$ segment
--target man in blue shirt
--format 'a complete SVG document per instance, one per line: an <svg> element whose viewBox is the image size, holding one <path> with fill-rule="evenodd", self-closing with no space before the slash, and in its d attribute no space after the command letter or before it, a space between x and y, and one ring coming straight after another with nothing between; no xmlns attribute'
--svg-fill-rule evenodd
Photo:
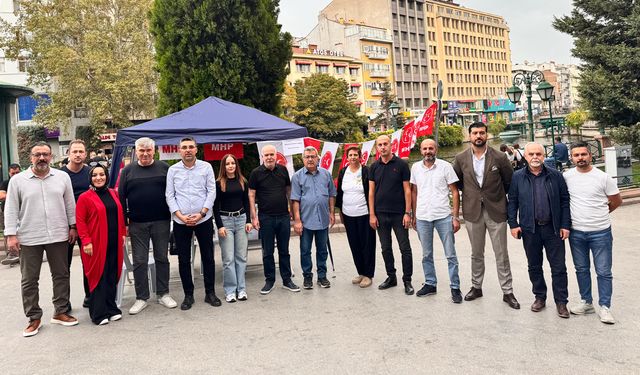
<svg viewBox="0 0 640 375"><path fill-rule="evenodd" d="M569 159L569 155L567 146L563 143L561 137L556 137L555 140L554 150L554 154L556 165L558 170L562 170L564 165L568 164Z"/></svg>
<svg viewBox="0 0 640 375"><path fill-rule="evenodd" d="M312 145L304 149L304 167L294 174L291 181L291 197L294 219L294 230L300 237L301 265L304 279L303 284L303 289L313 289L312 274L311 244L315 236L318 283L322 288L330 288L330 283L326 276L327 244L329 226L335 225L334 209L336 189L332 179L331 173L323 168L318 168L319 157L318 152Z"/></svg>
<svg viewBox="0 0 640 375"><path fill-rule="evenodd" d="M185 296L184 300L181 305L181 310L189 310L194 302L194 287L191 270L191 243L194 232L198 241L201 255L201 266L203 270L206 297L204 301L216 307L221 306L221 302L214 291L215 269L213 252L214 248L213 237L214 233L212 217L212 209L216 193L214 172L210 164L196 159L197 147L196 141L191 137L185 137L180 141L179 148L182 160L169 168L167 175L166 198L167 204L172 215L175 241L178 252L179 271Z"/></svg>

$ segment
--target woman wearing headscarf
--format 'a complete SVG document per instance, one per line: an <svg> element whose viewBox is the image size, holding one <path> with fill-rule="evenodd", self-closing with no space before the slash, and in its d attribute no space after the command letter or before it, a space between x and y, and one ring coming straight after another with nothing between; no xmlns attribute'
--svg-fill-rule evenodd
<svg viewBox="0 0 640 375"><path fill-rule="evenodd" d="M116 304L117 283L121 275L123 259L123 245L125 230L123 211L115 190L108 188L109 177L107 168L97 163L91 163L92 168L89 173L90 183L90 189L79 196L76 209L77 230L82 242L81 255L85 274L88 280L90 292L89 303L89 311L92 322L98 325L103 325L121 319L122 313Z"/></svg>

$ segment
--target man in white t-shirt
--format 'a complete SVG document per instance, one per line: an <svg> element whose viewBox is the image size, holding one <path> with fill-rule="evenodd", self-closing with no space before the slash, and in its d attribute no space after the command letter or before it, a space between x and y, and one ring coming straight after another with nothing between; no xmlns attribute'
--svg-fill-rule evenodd
<svg viewBox="0 0 640 375"><path fill-rule="evenodd" d="M456 184L458 178L451 164L446 161L436 158L437 152L437 143L431 139L425 139L420 146L420 150L423 157L423 162L413 164L411 171L411 177L412 207L415 215L412 223L417 232L422 245L423 253L422 263L425 276L425 282L423 286L415 295L419 297L435 294L437 290L437 282L433 256L433 230L436 229L443 245L448 264L452 301L460 304L462 300L458 270L458 262L455 249L454 233L461 229L458 216L460 197ZM453 198L453 209L449 203L449 191Z"/></svg>
<svg viewBox="0 0 640 375"><path fill-rule="evenodd" d="M622 202L619 191L613 178L591 165L592 156L587 144L583 142L571 144L571 160L576 167L564 173L570 196L570 205L572 224L571 232L569 240L582 302L570 308L571 313L581 315L595 312L592 302L590 264L589 250L593 255L593 262L597 276L600 320L604 323L611 324L616 322L610 311L612 288L612 234L609 213L615 210Z"/></svg>

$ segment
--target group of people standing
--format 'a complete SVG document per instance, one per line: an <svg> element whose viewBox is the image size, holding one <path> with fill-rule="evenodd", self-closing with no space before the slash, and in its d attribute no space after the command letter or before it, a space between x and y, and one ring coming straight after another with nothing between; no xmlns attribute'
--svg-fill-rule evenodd
<svg viewBox="0 0 640 375"><path fill-rule="evenodd" d="M215 292L214 220L222 253L224 299L229 303L248 300L245 277L249 231L257 229L261 240L265 283L259 293L266 295L274 289L276 278L275 256L276 242L282 287L295 293L301 290L292 280L289 246L291 226L300 237L300 255L304 289L314 288L312 244L315 240L317 286L330 289L327 267L330 228L335 224L335 207L339 208L357 273L351 282L364 289L372 285L375 271L376 231L380 242L387 277L377 288L383 290L398 286L392 242L393 231L400 249L404 294L422 297L438 293L433 253L434 228L439 234L447 260L452 302L472 301L483 296L485 234L489 233L496 259L496 266L505 304L515 309L521 308L513 292L507 241L507 224L514 237L523 239L535 299L531 309L536 312L545 307L547 290L542 271L543 247L551 267L554 298L559 316L569 318L564 240L569 238L582 301L569 311L578 315L596 311L592 305L589 252L593 252L599 290L600 319L607 324L615 322L610 312L612 240L609 215L622 201L613 179L591 165L591 155L585 143L572 144L571 155L576 168L563 174L545 166L543 146L531 142L523 149L528 167L514 172L506 155L487 146L487 126L479 122L469 126L470 148L457 155L453 164L437 157L438 145L428 138L419 145L423 160L412 165L392 154L389 136L379 136L375 144L380 157L369 167L361 164L361 151L355 146L345 151L349 162L339 173L336 187L330 173L319 166L318 150L307 146L303 152L304 167L290 177L286 168L276 163L276 148L269 144L260 150L262 163L245 178L235 155L224 155L217 180L210 164L197 159L197 142L189 136L179 142L180 161L170 167L163 161L154 160L155 144L151 138L139 138L135 143L136 160L121 170L117 191L109 188L108 166L98 163L83 164L87 153L83 141L71 141L69 163L63 171L49 169L52 156L50 145L38 142L31 150L32 167L12 177L7 190L5 212L5 233L10 252L20 257L23 305L29 324L22 334L27 337L37 334L41 325L42 310L38 304L38 282L43 252L47 253L53 280L55 314L50 322L70 326L79 323L70 313L69 271L75 243L81 250L85 291L84 307L88 307L92 322L101 326L122 318L122 313L116 304L117 283L121 275L126 236L130 236L136 299L128 314L136 315L146 308L151 297L147 274L151 244L156 270L155 290L158 304L172 309L178 305L169 293L169 268L168 249L171 234L174 238L184 296L180 309L189 310L195 302L192 269L192 240L197 237L204 280L205 302L217 307L222 305ZM462 297L454 234L460 229L460 206L471 245L471 289ZM409 233L410 227L416 230L422 246L422 263L425 282L416 293L412 285L413 261Z"/></svg>

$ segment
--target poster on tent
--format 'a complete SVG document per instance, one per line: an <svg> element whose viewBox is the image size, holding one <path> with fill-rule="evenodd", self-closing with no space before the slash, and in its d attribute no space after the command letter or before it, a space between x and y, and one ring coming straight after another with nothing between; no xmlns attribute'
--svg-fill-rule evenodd
<svg viewBox="0 0 640 375"><path fill-rule="evenodd" d="M160 145L159 147L158 145L159 159L162 160L180 160L181 158L178 145Z"/></svg>
<svg viewBox="0 0 640 375"><path fill-rule="evenodd" d="M365 142L362 144L361 153L361 163L362 165L366 165L369 159L371 152L371 151L375 144L375 140L372 140Z"/></svg>
<svg viewBox="0 0 640 375"><path fill-rule="evenodd" d="M305 145L304 142L304 138L295 138L297 139L282 140L282 146L284 156L289 156L303 153Z"/></svg>
<svg viewBox="0 0 640 375"><path fill-rule="evenodd" d="M328 142L324 142L320 162L320 167L324 168L330 172L332 172L335 158L339 145L338 143Z"/></svg>
<svg viewBox="0 0 640 375"><path fill-rule="evenodd" d="M230 154L234 155L237 159L241 159L244 157L243 150L243 143L225 143L223 144L208 144L204 145L204 160L210 161L215 160L221 160L226 154Z"/></svg>
<svg viewBox="0 0 640 375"><path fill-rule="evenodd" d="M263 147L267 145L273 145L276 149L276 163L282 165L286 167L291 177L295 171L293 165L293 160L291 155L288 156L284 155L284 152L283 148L282 141L264 141L262 142L258 142L256 143L259 155L260 155L260 161L262 165L264 162L262 158L262 153L261 151Z"/></svg>

